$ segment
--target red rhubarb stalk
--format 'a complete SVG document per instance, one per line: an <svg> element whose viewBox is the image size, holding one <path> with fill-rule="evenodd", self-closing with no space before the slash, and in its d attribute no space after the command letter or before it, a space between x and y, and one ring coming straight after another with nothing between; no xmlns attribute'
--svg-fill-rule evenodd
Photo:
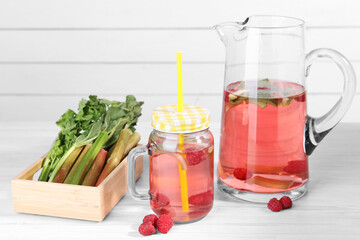
<svg viewBox="0 0 360 240"><path fill-rule="evenodd" d="M95 159L89 170L86 175L82 183L82 185L91 186L95 186L96 183L99 177L104 166L107 153L104 149L100 149L100 150Z"/></svg>

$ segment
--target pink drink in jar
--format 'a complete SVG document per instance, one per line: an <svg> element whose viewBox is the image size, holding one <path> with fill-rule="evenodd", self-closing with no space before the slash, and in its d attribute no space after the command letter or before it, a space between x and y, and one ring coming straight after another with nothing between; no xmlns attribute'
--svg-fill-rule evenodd
<svg viewBox="0 0 360 240"><path fill-rule="evenodd" d="M150 157L150 188L149 192L151 197L150 204L153 211L157 214L167 214L177 221L192 221L204 217L212 209L214 194L214 178L213 173L214 169L213 160L214 156L213 145L210 143L214 140L210 138L208 144L203 143L205 146L194 144L184 144L185 154L179 151L167 153L162 148L155 149ZM175 154L184 155L187 165L188 198L189 208L189 212L183 212L180 188L179 168L178 159L172 155Z"/></svg>

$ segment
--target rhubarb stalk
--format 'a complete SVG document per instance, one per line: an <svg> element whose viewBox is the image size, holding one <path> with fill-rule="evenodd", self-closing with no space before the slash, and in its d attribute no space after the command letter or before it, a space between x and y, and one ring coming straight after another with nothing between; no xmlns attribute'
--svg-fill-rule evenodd
<svg viewBox="0 0 360 240"><path fill-rule="evenodd" d="M126 146L125 151L123 157L127 155L130 151L133 148L138 144L141 138L139 133L135 132L131 135L131 136Z"/></svg>
<svg viewBox="0 0 360 240"><path fill-rule="evenodd" d="M62 165L55 177L53 181L53 182L58 183L63 183L70 170L74 164L76 160L80 154L84 147L85 146L81 146L81 147L76 148L69 156Z"/></svg>
<svg viewBox="0 0 360 240"><path fill-rule="evenodd" d="M108 159L106 164L97 182L96 181L96 186L100 185L103 180L119 165L121 161L124 156L126 150L126 146L132 134L132 131L126 127L120 131L120 134L112 153Z"/></svg>
<svg viewBox="0 0 360 240"><path fill-rule="evenodd" d="M73 177L75 173L75 170L79 167L80 163L90 149L92 145L93 144L86 144L84 148L77 160L71 169L69 173L66 177L63 183L70 184L71 180Z"/></svg>
<svg viewBox="0 0 360 240"><path fill-rule="evenodd" d="M85 156L80 162L78 166L74 171L75 171L74 175L71 180L69 184L80 185L85 177L86 174L90 168L95 158L102 147L106 142L109 138L107 132L102 131L97 138Z"/></svg>
<svg viewBox="0 0 360 240"><path fill-rule="evenodd" d="M248 180L249 185L250 184L254 184L269 188L284 189L288 189L293 183L292 179L288 181L284 180L279 180L268 178L263 177L259 176L255 176Z"/></svg>
<svg viewBox="0 0 360 240"><path fill-rule="evenodd" d="M86 175L83 182L82 181L82 185L89 186L95 186L95 185L104 166L107 153L104 149L100 149L100 150L95 159L89 170Z"/></svg>

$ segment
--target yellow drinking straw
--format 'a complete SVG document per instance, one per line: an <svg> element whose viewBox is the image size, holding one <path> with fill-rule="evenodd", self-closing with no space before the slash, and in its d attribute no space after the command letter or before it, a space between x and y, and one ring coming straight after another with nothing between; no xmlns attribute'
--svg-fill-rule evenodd
<svg viewBox="0 0 360 240"><path fill-rule="evenodd" d="M183 96L182 75L182 54L181 52L177 52L177 95L178 99L177 104L178 108L178 112L183 112ZM189 212L188 196L187 177L187 173L185 169L184 171L179 163L178 162L180 181L181 194L182 206L182 211L185 212ZM179 149L183 152L184 152L184 139L183 134L179 134ZM184 158L185 160L185 153L182 153L181 154Z"/></svg>

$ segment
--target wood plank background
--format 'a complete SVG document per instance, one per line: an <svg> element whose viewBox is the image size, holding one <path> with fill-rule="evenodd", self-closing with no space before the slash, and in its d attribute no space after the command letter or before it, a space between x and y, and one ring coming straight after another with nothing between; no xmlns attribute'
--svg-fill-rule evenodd
<svg viewBox="0 0 360 240"><path fill-rule="evenodd" d="M150 121L150 114L154 107L169 103L176 103L176 78L175 51L183 51L184 90L186 103L203 105L211 110L213 121L220 121L224 64L224 47L211 26L223 21L240 21L252 14L275 14L299 17L307 21L306 42L307 51L320 47L331 47L341 52L351 60L358 76L360 76L360 18L356 1L324 0L313 1L309 0L256 0L250 1L240 0L222 1L210 0L192 1L188 0L176 1L156 0L152 1L98 0L66 0L62 1L44 0L14 0L0 2L0 107L0 121L55 121L68 108L75 108L80 99L90 94L95 94L104 97L122 100L126 94L133 94L139 99L145 101L142 121ZM330 109L339 97L342 87L342 75L334 64L328 61L323 61L313 65L307 84L309 94L308 107L310 115L318 116ZM358 87L354 103L344 119L345 122L360 122L360 87Z"/></svg>

